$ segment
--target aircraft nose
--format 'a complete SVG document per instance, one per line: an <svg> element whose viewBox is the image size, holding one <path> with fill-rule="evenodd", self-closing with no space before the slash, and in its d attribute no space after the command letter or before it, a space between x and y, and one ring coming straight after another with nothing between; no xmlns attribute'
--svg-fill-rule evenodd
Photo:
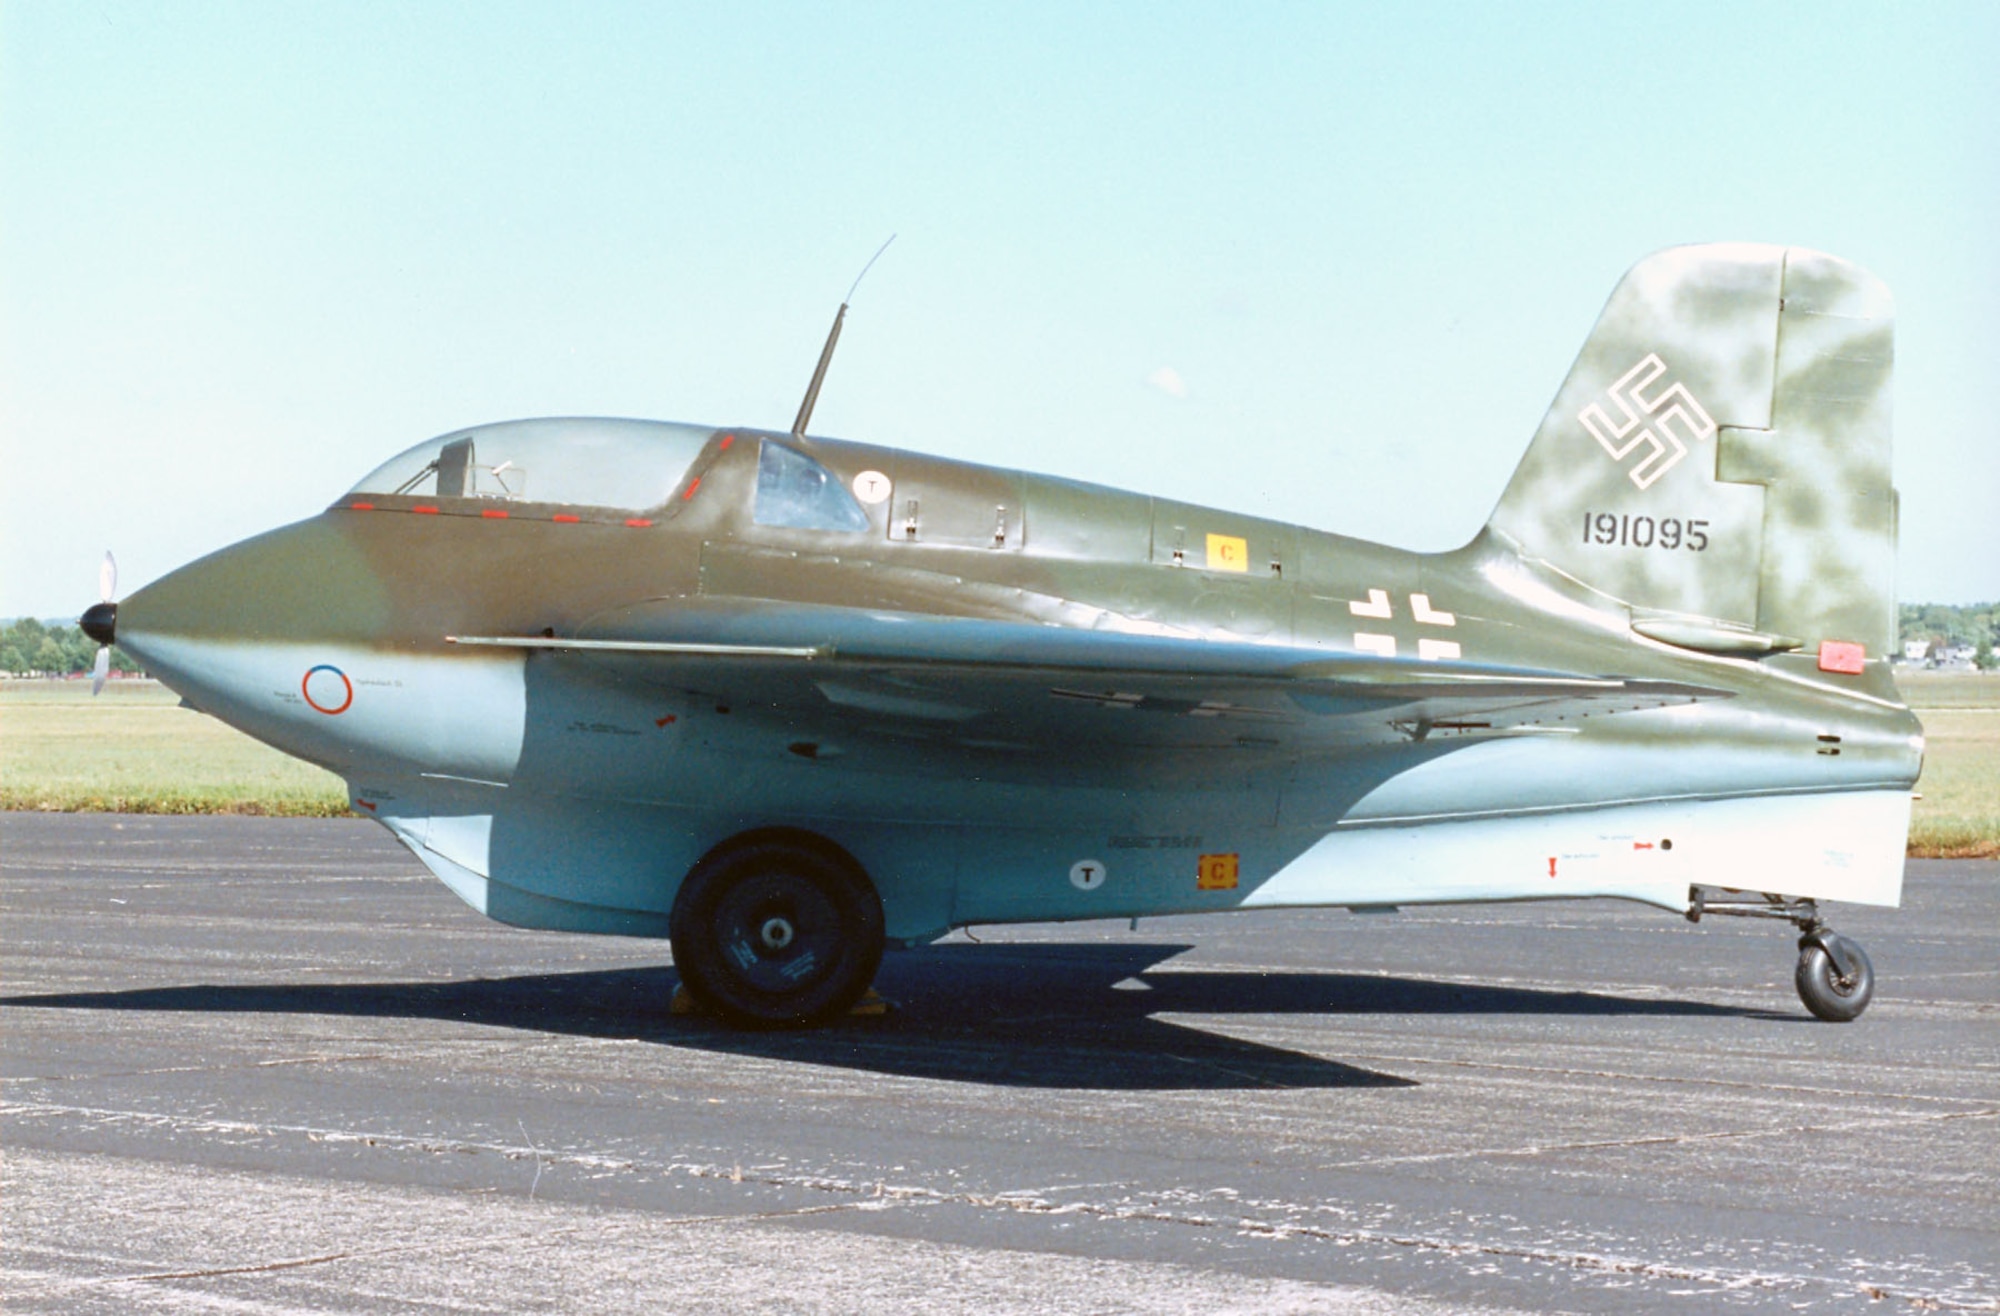
<svg viewBox="0 0 2000 1316"><path fill-rule="evenodd" d="M80 628L87 636L102 645L114 644L115 640L118 606L111 602L99 602L84 612L79 621Z"/></svg>
<svg viewBox="0 0 2000 1316"><path fill-rule="evenodd" d="M319 517L242 541L156 579L111 606L91 609L82 622L93 638L106 638L114 628L119 648L191 703L221 715L245 689L296 689L298 674L283 678L258 666L266 660L306 669L325 659L300 662L300 649L358 641L365 644L383 628L386 598L368 561L331 518Z"/></svg>

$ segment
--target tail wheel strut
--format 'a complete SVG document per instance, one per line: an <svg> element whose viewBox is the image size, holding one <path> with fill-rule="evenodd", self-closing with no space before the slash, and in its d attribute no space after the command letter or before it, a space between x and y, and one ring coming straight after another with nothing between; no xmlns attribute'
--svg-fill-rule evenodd
<svg viewBox="0 0 2000 1316"><path fill-rule="evenodd" d="M1687 919L1697 923L1705 914L1779 919L1793 923L1800 930L1799 957L1794 976L1795 986L1804 1005L1815 1017L1828 1022L1849 1022L1861 1016L1872 999L1875 978L1869 957L1859 944L1834 932L1820 914L1815 901L1808 899L1791 900L1773 893L1752 893L1696 886L1691 888Z"/></svg>

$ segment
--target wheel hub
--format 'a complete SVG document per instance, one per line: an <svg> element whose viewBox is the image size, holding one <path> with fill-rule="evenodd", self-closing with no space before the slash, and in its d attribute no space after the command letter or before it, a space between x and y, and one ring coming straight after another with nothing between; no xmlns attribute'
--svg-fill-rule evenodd
<svg viewBox="0 0 2000 1316"><path fill-rule="evenodd" d="M829 971L841 953L842 923L839 911L824 891L806 875L782 870L759 875L736 886L718 904L712 926L743 986L767 994L789 992Z"/></svg>

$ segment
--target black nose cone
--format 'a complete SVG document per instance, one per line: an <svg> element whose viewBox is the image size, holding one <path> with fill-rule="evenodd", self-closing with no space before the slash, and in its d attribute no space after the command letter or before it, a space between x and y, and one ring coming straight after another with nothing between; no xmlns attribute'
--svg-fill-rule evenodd
<svg viewBox="0 0 2000 1316"><path fill-rule="evenodd" d="M117 614L117 604L108 602L100 602L87 610L80 619L79 625L83 632L98 643L108 645L114 643Z"/></svg>

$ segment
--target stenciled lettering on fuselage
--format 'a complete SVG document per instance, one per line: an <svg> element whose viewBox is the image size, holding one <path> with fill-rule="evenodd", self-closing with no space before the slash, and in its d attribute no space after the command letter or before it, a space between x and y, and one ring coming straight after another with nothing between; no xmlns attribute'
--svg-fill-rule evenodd
<svg viewBox="0 0 2000 1316"><path fill-rule="evenodd" d="M1612 459L1622 464L1634 451L1646 445L1643 455L1626 473L1639 489L1645 490L1686 456L1689 443L1714 438L1718 426L1683 383L1674 382L1648 397L1645 391L1666 376L1668 368L1657 353L1649 353L1607 388L1608 402L1624 415L1622 421L1615 420L1602 404L1593 402L1578 412L1578 420Z"/></svg>

